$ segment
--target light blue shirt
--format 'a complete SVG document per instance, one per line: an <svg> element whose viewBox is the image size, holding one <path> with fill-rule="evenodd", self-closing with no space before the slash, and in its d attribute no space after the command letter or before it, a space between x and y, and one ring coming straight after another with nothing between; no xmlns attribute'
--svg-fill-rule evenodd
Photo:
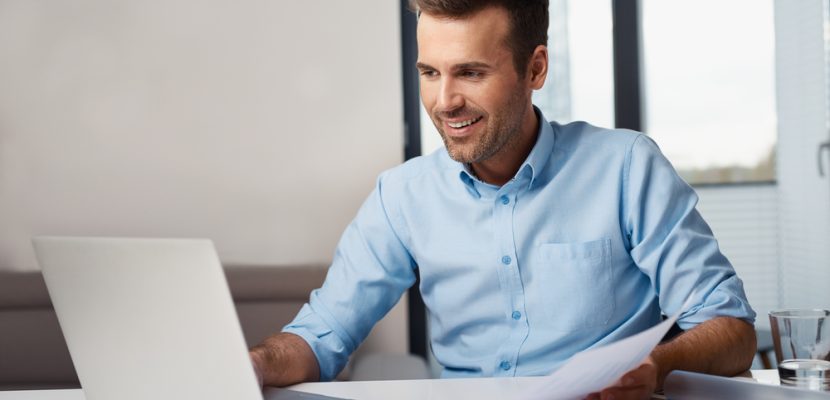
<svg viewBox="0 0 830 400"><path fill-rule="evenodd" d="M564 125L546 122L538 111L540 126L535 146L512 180L499 188L478 180L461 164L451 159L443 148L427 156L415 158L380 175L375 188L343 234L323 287L314 291L295 319L282 330L304 337L320 362L321 380L332 380L344 366L349 356L415 280L414 269L420 269L420 290L429 313L431 348L446 377L538 375L548 373L577 352L628 337L660 322L662 314L675 314L694 288L693 306L683 312L677 323L684 330L717 316L731 316L753 323L755 314L748 303L741 282L695 207L698 196L679 176L649 138L633 131L601 129L581 122Z"/></svg>

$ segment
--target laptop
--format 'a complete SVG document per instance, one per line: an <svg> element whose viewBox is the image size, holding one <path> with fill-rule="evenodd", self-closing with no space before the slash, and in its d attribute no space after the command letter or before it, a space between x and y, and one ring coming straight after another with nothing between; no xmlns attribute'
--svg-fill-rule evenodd
<svg viewBox="0 0 830 400"><path fill-rule="evenodd" d="M156 239L57 237L34 237L33 242L38 260L86 400L192 399L209 400L262 400L263 396L256 378L226 280L212 241L199 239ZM278 399L307 398L331 399L330 397L281 390Z"/></svg>
<svg viewBox="0 0 830 400"><path fill-rule="evenodd" d="M779 400L830 400L830 393L814 391L799 388L778 386L759 383L748 379L723 377L684 371L673 371L667 377L664 384L664 392L668 400L732 400L736 399Z"/></svg>

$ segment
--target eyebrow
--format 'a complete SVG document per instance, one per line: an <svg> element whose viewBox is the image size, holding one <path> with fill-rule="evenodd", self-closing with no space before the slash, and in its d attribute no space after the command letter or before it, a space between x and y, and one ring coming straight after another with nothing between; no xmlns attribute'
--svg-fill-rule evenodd
<svg viewBox="0 0 830 400"><path fill-rule="evenodd" d="M452 69L454 70L473 69L491 69L492 67L491 65L483 62L468 62L454 65Z"/></svg>
<svg viewBox="0 0 830 400"><path fill-rule="evenodd" d="M452 66L452 70L477 69L492 69L491 65L484 62L473 61L475 62L469 62L457 64ZM429 69L434 70L437 69L427 64L420 62L416 62L416 68L420 70Z"/></svg>
<svg viewBox="0 0 830 400"><path fill-rule="evenodd" d="M436 69L426 64L421 62L417 62L416 65L416 67L418 70L431 69L433 70Z"/></svg>

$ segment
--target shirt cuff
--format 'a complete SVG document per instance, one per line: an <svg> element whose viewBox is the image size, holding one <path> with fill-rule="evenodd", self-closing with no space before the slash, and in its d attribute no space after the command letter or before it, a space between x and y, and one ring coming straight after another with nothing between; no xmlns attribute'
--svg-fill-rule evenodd
<svg viewBox="0 0 830 400"><path fill-rule="evenodd" d="M756 314L746 299L742 281L734 274L722 281L707 294L699 305L692 308L681 315L677 322L678 326L684 330L688 330L705 321L718 317L731 317L743 320L754 325Z"/></svg>
<svg viewBox="0 0 830 400"><path fill-rule="evenodd" d="M332 381L345 366L351 352L337 334L307 302L302 308L294 320L283 328L282 332L291 333L299 336L307 342L317 359L320 371L320 381Z"/></svg>

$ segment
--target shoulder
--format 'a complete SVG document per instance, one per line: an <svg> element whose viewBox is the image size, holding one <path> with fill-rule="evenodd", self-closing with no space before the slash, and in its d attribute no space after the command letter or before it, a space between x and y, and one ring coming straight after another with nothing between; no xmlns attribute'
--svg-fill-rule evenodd
<svg viewBox="0 0 830 400"><path fill-rule="evenodd" d="M562 125L555 122L551 123L555 137L554 151L568 159L602 163L606 167L615 164L627 169L633 158L660 156L660 152L658 147L649 137L642 133L627 129L613 129L598 127L582 121L578 121Z"/></svg>

